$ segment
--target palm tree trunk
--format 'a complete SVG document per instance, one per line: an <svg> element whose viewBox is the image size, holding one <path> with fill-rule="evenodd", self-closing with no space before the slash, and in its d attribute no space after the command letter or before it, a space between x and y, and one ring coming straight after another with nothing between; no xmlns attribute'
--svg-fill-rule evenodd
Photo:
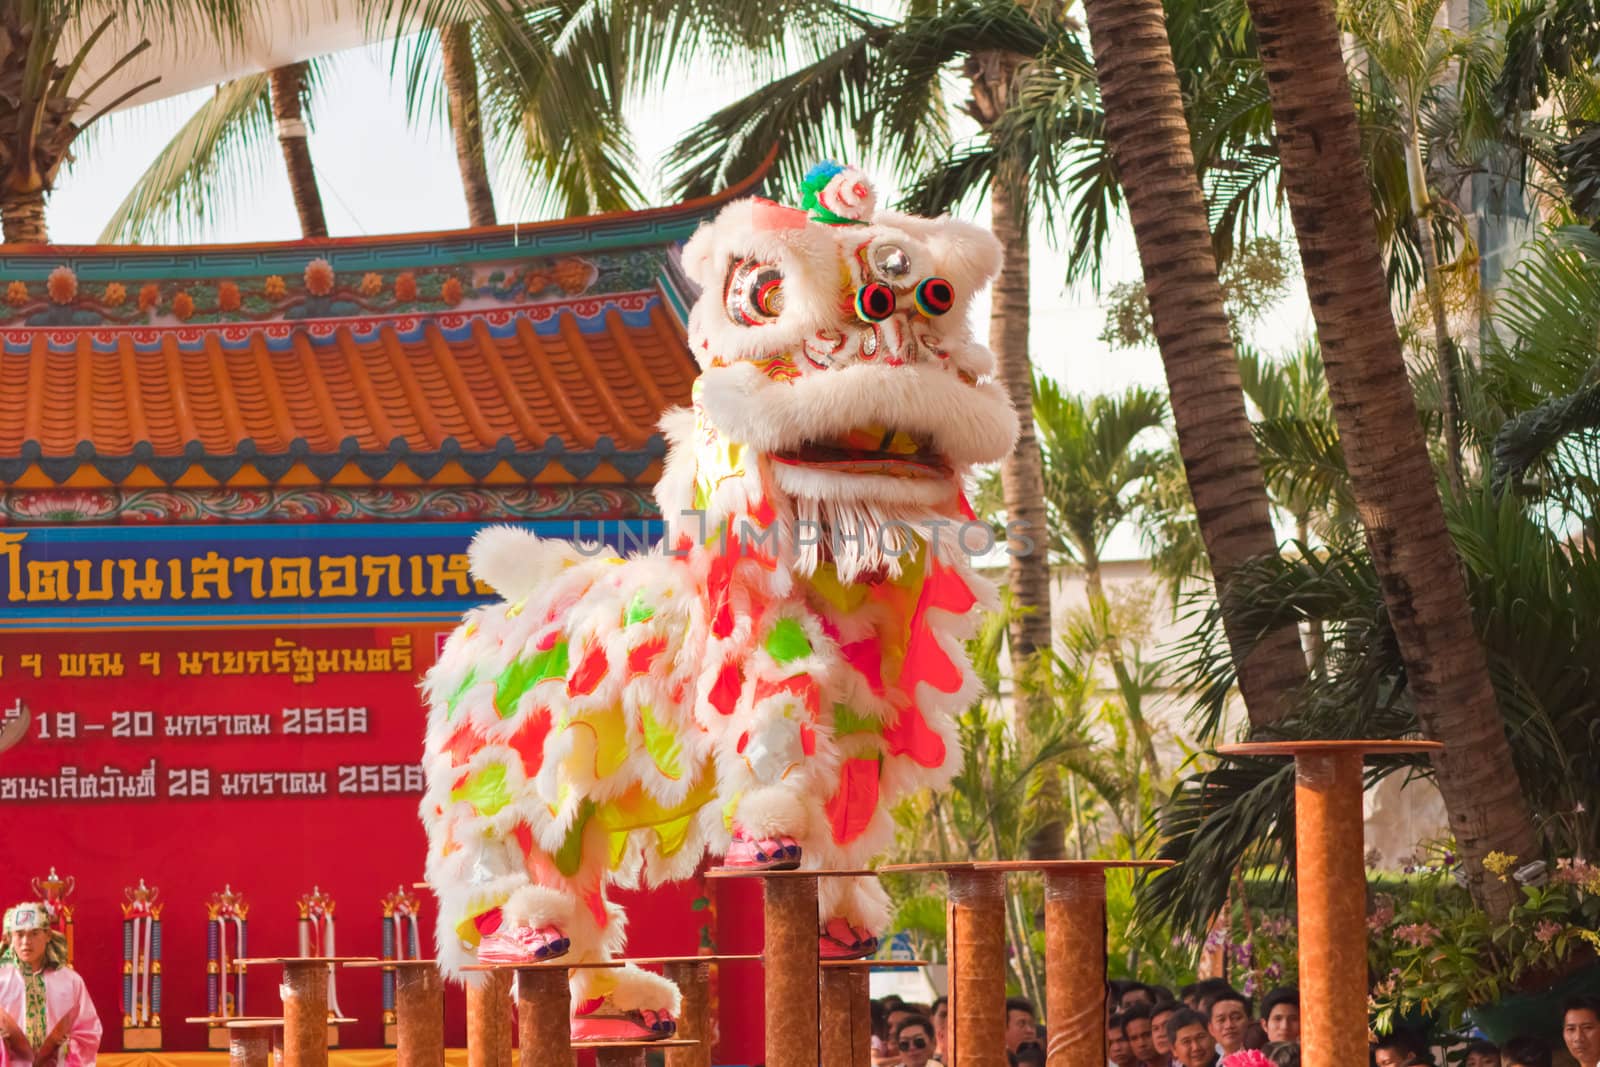
<svg viewBox="0 0 1600 1067"><path fill-rule="evenodd" d="M3 224L4 244L47 244L48 240L45 211L45 193L41 188L23 192L7 192L0 196L0 220Z"/></svg>
<svg viewBox="0 0 1600 1067"><path fill-rule="evenodd" d="M1357 124L1332 0L1250 0L1276 122L1285 188L1301 249L1306 282L1321 341L1330 393L1367 539L1405 664L1408 684L1424 734L1449 746L1433 763L1474 899L1492 914L1503 915L1517 897L1517 886L1486 874L1481 861L1492 850L1529 857L1537 840L1489 675L1486 654L1478 639L1456 550L1450 538L1392 316Z"/></svg>
<svg viewBox="0 0 1600 1067"><path fill-rule="evenodd" d="M1052 646L1052 629L1048 535L1042 457L1032 416L1033 372L1030 356L1030 256L1028 230L1028 190L1026 174L1013 172L997 176L991 187L991 226L1003 249L1002 271L993 285L989 342L996 359L997 373L1017 412L1020 429L1017 446L1000 468L1008 525L1033 544L1030 552L1013 551L1008 557L1008 581L1014 609L1010 622L1009 645L1018 720L1026 730L1051 711L1047 692L1035 682L1040 655ZM974 55L966 68L973 88L975 114L986 127L1004 114L1021 59L1007 53L988 52ZM1039 797L1040 809L1051 813L1028 840L1029 858L1065 858L1064 823L1059 817L1060 791L1054 772L1046 769Z"/></svg>
<svg viewBox="0 0 1600 1067"><path fill-rule="evenodd" d="M329 236L321 198L311 158L301 102L306 64L302 62L272 70L269 75L272 105L280 143L303 238L317 238Z"/></svg>
<svg viewBox="0 0 1600 1067"><path fill-rule="evenodd" d="M1459 493L1464 487L1459 407L1459 356L1449 332L1432 226L1433 218L1432 198L1427 186L1417 116L1411 114L1405 121L1406 163L1409 197L1415 218L1424 278L1424 290L1435 335L1436 359L1443 433L1452 487Z"/></svg>
<svg viewBox="0 0 1600 1067"><path fill-rule="evenodd" d="M442 65L448 101L448 113L460 173L466 198L470 225L474 227L494 226L497 220L486 160L475 56L473 50L470 24L460 23L446 28L441 35Z"/></svg>
<svg viewBox="0 0 1600 1067"><path fill-rule="evenodd" d="M1210 563L1252 730L1269 726L1286 716L1292 695L1307 678L1297 627L1286 626L1265 635L1246 634L1231 622L1229 578L1245 562L1279 552L1268 496L1248 416L1178 82L1160 0L1085 0L1084 13L1092 42L1106 118L1106 130L1127 200L1168 383L1181 456Z"/></svg>

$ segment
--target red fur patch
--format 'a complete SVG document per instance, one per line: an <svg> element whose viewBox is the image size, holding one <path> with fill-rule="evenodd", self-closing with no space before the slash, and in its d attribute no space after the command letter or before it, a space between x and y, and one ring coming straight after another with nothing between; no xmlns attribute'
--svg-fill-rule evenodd
<svg viewBox="0 0 1600 1067"><path fill-rule="evenodd" d="M909 755L916 763L929 768L937 768L943 764L946 752L944 740L929 727L920 710L913 704L906 704L900 708L895 722L884 729L883 734L891 755Z"/></svg>
<svg viewBox="0 0 1600 1067"><path fill-rule="evenodd" d="M542 768L543 746L552 727L552 718L549 708L541 706L533 709L517 732L507 744L518 753L524 769L525 776L531 778L537 775Z"/></svg>
<svg viewBox="0 0 1600 1067"><path fill-rule="evenodd" d="M568 680L567 690L570 696L587 695L593 693L606 674L607 666L607 659L602 646L597 643L588 646L583 659Z"/></svg>
<svg viewBox="0 0 1600 1067"><path fill-rule="evenodd" d="M879 762L875 759L850 759L842 767L839 789L827 803L825 809L835 841L841 845L849 843L865 832L878 805L879 793Z"/></svg>
<svg viewBox="0 0 1600 1067"><path fill-rule="evenodd" d="M734 712L743 683L742 670L737 662L729 661L723 665L709 695L709 701L716 710L725 716L731 716Z"/></svg>
<svg viewBox="0 0 1600 1067"><path fill-rule="evenodd" d="M632 678L649 673L655 659L666 649L666 637L660 636L646 641L629 651L627 665L628 676Z"/></svg>

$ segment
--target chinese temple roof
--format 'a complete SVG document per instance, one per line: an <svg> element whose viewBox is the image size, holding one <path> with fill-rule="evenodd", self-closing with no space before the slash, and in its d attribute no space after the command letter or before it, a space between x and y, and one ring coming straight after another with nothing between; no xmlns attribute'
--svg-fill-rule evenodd
<svg viewBox="0 0 1600 1067"><path fill-rule="evenodd" d="M718 196L663 209L538 224L410 236L193 247L44 247L0 252L0 489L403 485L630 484L653 481L665 449L655 424L664 408L687 403L696 366L686 346L687 284L677 266L678 245L721 204L748 191L755 178Z"/></svg>

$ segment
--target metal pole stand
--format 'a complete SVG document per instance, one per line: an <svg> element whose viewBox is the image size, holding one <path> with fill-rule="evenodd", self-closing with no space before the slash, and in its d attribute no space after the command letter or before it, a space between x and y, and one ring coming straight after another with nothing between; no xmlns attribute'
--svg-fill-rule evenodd
<svg viewBox="0 0 1600 1067"><path fill-rule="evenodd" d="M357 961L346 965L353 968L391 970L396 973L396 1043L397 1067L444 1067L443 1009L444 984L434 960L408 960Z"/></svg>
<svg viewBox="0 0 1600 1067"><path fill-rule="evenodd" d="M1346 1067L1368 1057L1366 888L1363 839L1363 758L1371 754L1386 755L1441 751L1444 745L1434 742L1349 740L1252 743L1220 747L1219 754L1239 757L1292 756L1296 763L1295 804L1298 949L1302 1018L1301 1054L1303 1067Z"/></svg>
<svg viewBox="0 0 1600 1067"><path fill-rule="evenodd" d="M284 1019L231 1019L222 1025L227 1029L229 1038L229 1067L272 1067L274 1039L283 1029Z"/></svg>
<svg viewBox="0 0 1600 1067"><path fill-rule="evenodd" d="M947 882L947 938L949 958L949 1051L953 1062L963 1067L1007 1067L1007 1052L1004 1039L1007 959L1004 873L993 870L982 870L974 863L888 864L879 873L944 874Z"/></svg>
<svg viewBox="0 0 1600 1067"><path fill-rule="evenodd" d="M328 1006L328 982L331 965L372 959L370 958L303 957L275 957L237 960L243 966L281 965L285 971L279 990L284 1012L284 1067L327 1067L331 1027L356 1020L330 1017Z"/></svg>
<svg viewBox="0 0 1600 1067"><path fill-rule="evenodd" d="M870 972L874 970L906 970L927 968L928 961L863 959L859 960L824 961L821 965L821 1008L820 1067L871 1067L871 1017Z"/></svg>
<svg viewBox="0 0 1600 1067"><path fill-rule="evenodd" d="M753 871L740 868L712 868L705 873L707 878L757 878L762 880L764 900L764 982L766 1067L817 1067L820 1061L820 1009L821 971L819 953L819 879L826 877L873 877L878 873L870 870L786 871Z"/></svg>
<svg viewBox="0 0 1600 1067"><path fill-rule="evenodd" d="M1047 1067L1102 1067L1107 1062L1105 1022L1106 994L1106 871L1114 869L1152 869L1172 866L1170 861L1016 861L977 863L977 870L1002 873L1042 873L1045 882L1046 986Z"/></svg>

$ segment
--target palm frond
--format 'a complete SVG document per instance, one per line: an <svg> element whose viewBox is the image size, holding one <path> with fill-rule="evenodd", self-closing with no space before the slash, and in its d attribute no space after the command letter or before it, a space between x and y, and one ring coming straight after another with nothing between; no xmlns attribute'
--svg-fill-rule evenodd
<svg viewBox="0 0 1600 1067"><path fill-rule="evenodd" d="M875 105L874 66L877 34L861 33L820 58L716 112L689 131L668 154L665 164L670 196L680 199L707 195L751 174L776 146L776 177L783 186L798 190L805 171L820 158L848 158L861 142L870 140L871 111Z"/></svg>
<svg viewBox="0 0 1600 1067"><path fill-rule="evenodd" d="M276 139L267 73L246 76L217 86L212 95L179 130L135 183L100 233L100 242L145 242L167 237L187 238L230 218L242 205L251 203L253 187L272 157Z"/></svg>

